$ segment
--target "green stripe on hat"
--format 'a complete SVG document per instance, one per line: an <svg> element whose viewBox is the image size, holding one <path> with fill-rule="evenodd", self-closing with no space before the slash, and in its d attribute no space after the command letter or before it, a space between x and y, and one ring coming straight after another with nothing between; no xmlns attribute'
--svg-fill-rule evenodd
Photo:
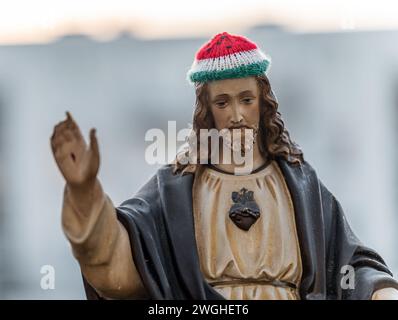
<svg viewBox="0 0 398 320"><path fill-rule="evenodd" d="M191 82L205 82L213 80L220 80L232 78L241 78L251 76L260 75L265 73L269 67L270 61L266 60L260 62L244 65L230 69L221 70L207 71L194 72L188 76Z"/></svg>

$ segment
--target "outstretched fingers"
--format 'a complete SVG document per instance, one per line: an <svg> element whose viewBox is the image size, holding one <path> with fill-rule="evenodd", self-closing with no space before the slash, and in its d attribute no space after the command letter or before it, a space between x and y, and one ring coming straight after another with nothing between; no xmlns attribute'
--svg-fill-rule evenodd
<svg viewBox="0 0 398 320"><path fill-rule="evenodd" d="M54 130L50 140L51 140L51 144L53 151L60 146L66 141L67 142L73 141L75 139L80 142L85 141L79 129L70 112L66 112L66 119L57 124L54 128Z"/></svg>
<svg viewBox="0 0 398 320"><path fill-rule="evenodd" d="M90 130L90 143L88 147L77 124L70 113L71 112L66 112L66 119L57 124L54 128L53 134L51 138L51 145L56 162L66 181L76 183L84 181L93 177L97 174L99 166L99 151L95 128Z"/></svg>
<svg viewBox="0 0 398 320"><path fill-rule="evenodd" d="M76 122L73 117L69 111L66 111L66 117L67 117L65 121L67 122L69 128L76 128L78 127Z"/></svg>
<svg viewBox="0 0 398 320"><path fill-rule="evenodd" d="M69 111L66 112L67 120L66 118L67 126L71 131L74 135L76 139L83 139L83 137L79 128L79 127L73 117Z"/></svg>

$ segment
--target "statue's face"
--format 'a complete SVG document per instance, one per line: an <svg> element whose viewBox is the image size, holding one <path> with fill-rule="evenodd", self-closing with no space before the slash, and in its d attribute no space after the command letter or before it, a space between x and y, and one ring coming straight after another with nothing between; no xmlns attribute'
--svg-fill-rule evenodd
<svg viewBox="0 0 398 320"><path fill-rule="evenodd" d="M212 81L208 83L208 89L210 109L214 119L216 129L220 130L225 129L230 129L232 138L232 145L239 145L244 142L245 128L255 129L251 131L254 135L249 138L255 142L257 131L259 127L260 115L260 94L257 82L254 77L248 77L244 78L231 79ZM241 135L238 141L234 141L236 136L231 133L234 128L241 128ZM251 148L250 144L248 147Z"/></svg>

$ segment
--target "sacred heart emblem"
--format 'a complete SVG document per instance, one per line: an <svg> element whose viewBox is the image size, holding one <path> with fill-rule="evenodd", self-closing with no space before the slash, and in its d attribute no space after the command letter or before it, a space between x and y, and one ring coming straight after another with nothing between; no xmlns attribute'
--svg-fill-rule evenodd
<svg viewBox="0 0 398 320"><path fill-rule="evenodd" d="M238 192L232 192L232 199L234 203L230 209L229 214L230 219L234 222L237 227L246 231L255 223L260 216L260 210L257 204L254 199L253 191L249 191L245 188L243 188Z"/></svg>

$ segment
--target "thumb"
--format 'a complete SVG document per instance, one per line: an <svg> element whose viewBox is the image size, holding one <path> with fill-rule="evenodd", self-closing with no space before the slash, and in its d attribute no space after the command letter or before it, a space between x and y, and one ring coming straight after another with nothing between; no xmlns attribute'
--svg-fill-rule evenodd
<svg viewBox="0 0 398 320"><path fill-rule="evenodd" d="M96 135L96 129L94 128L93 127L90 131L90 148L94 155L99 156L99 152L98 141Z"/></svg>

